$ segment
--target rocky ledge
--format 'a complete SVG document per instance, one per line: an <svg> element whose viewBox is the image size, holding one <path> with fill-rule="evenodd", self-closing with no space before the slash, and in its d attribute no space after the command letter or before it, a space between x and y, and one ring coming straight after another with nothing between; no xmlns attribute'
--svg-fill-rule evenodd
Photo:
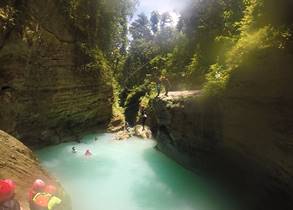
<svg viewBox="0 0 293 210"><path fill-rule="evenodd" d="M29 210L28 202L27 198L28 194L28 191L35 179L39 178L44 180L46 183L50 183L58 186L61 191L63 191L60 185L54 178L50 177L48 173L43 169L31 150L26 147L26 146L16 139L8 134L0 130L0 179L11 179L15 181L16 185L16 198L20 201L21 205L24 210ZM64 195L63 200L63 205L62 210L71 210L70 199L65 195L64 191L60 193Z"/></svg>

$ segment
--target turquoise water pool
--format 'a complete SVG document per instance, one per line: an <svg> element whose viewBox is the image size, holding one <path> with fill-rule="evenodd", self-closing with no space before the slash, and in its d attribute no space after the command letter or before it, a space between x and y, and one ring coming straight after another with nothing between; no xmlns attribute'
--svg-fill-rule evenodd
<svg viewBox="0 0 293 210"><path fill-rule="evenodd" d="M142 140L134 137L125 141L115 141L112 134L86 135L80 144L74 143L66 143L56 146L49 147L38 151L37 153L42 163L51 173L57 177L71 197L72 201L73 210L236 210L229 205L223 194L211 186L203 179L187 170L154 149L155 141L149 140ZM83 153L89 148L93 155L87 158ZM72 153L72 146L76 147L77 153Z"/></svg>

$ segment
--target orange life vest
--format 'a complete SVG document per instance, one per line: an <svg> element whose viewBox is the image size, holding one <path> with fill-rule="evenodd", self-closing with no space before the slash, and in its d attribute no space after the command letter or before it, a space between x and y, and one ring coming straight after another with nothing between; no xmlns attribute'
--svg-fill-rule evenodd
<svg viewBox="0 0 293 210"><path fill-rule="evenodd" d="M47 193L38 193L34 196L33 201L33 205L37 208L35 209L40 209L40 210L44 209L48 209L48 204L52 196L51 194Z"/></svg>

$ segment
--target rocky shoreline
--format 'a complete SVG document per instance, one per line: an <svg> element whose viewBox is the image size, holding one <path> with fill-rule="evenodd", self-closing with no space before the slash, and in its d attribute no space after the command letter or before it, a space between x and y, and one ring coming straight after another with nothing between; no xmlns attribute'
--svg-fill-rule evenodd
<svg viewBox="0 0 293 210"><path fill-rule="evenodd" d="M110 132L113 132L115 137L115 140L126 140L134 136L138 137L142 139L151 139L152 137L152 133L149 127L147 126L146 125L144 130L142 126L143 125L137 125L134 127L130 127L126 129L122 128L118 129L118 128Z"/></svg>

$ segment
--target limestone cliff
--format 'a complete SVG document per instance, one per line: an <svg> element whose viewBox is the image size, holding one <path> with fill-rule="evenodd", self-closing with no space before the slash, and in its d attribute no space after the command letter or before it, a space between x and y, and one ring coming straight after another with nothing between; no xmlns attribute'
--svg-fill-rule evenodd
<svg viewBox="0 0 293 210"><path fill-rule="evenodd" d="M24 210L29 210L28 201L27 202L28 191L35 179L40 178L49 183L53 184L58 187L62 190L61 186L56 182L56 180L49 176L47 172L41 167L38 161L32 152L24 145L16 139L8 134L0 130L0 179L12 179L16 184L16 199L19 200ZM71 210L69 199L62 197L64 204L62 210Z"/></svg>
<svg viewBox="0 0 293 210"><path fill-rule="evenodd" d="M293 54L287 51L272 54L254 55L233 74L222 97L161 97L152 101L151 126L159 143L158 148L179 162L196 171L200 169L210 175L215 176L238 189L238 196L234 191L234 195L241 198L243 203L248 205L247 209L279 209L286 210L293 209L293 135L292 131L293 123L293 101L292 90L293 79L292 68ZM283 64L281 66L275 64Z"/></svg>
<svg viewBox="0 0 293 210"><path fill-rule="evenodd" d="M258 103L233 99L225 101L221 103L212 100L206 101L199 97L177 98L170 98L157 98L152 102L151 119L151 127L154 135L158 142L158 149L189 169L217 180L233 194L246 209L266 210L270 209L275 210L279 209L288 210L292 209L293 205L293 170L292 149L289 142L292 142L292 137L287 134L291 131L285 127L276 120L283 116L270 116L266 112L269 107L265 108L261 108ZM282 127L281 132L275 129Z"/></svg>
<svg viewBox="0 0 293 210"><path fill-rule="evenodd" d="M56 0L49 1L43 0L6 0L0 2L0 128L14 135L30 146L43 145L60 142L68 137L73 138L86 129L101 124L106 124L111 116L112 88L108 81L112 81L100 70L89 67L90 58L83 48L91 44L95 47L90 37L91 32L98 33L96 28L90 24L85 25L92 20L88 18L82 25L71 19L64 8L64 2ZM88 6L79 13L86 14L94 11L92 7ZM82 32L82 27L88 27L86 32Z"/></svg>

